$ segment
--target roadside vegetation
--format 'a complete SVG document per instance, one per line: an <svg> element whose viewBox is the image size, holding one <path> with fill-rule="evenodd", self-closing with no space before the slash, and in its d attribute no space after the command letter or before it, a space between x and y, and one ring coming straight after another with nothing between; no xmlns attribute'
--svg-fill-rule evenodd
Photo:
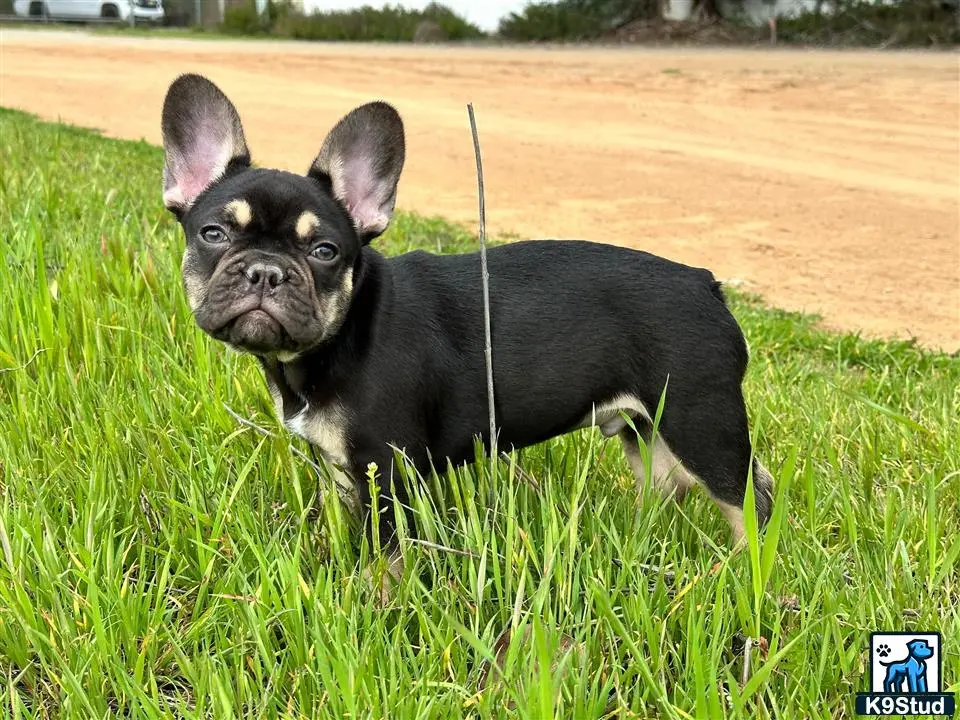
<svg viewBox="0 0 960 720"><path fill-rule="evenodd" d="M449 42L486 40L492 42L608 42L631 43L685 42L693 44L770 43L771 33L764 23L752 24L747 20L745 0L694 0L690 20L675 22L664 21L659 0L560 0L529 3L523 10L503 17L497 32L489 36L440 3L433 3L421 11L411 11L388 5L378 9L370 6L348 11L332 11L303 15L282 1L273 0L265 17L258 16L252 0L248 4L228 10L222 31L237 34L258 34L312 40ZM776 42L801 45L894 47L955 45L960 43L960 11L956 0L890 0L878 3L861 0L821 0L808 12L778 19Z"/></svg>
<svg viewBox="0 0 960 720"><path fill-rule="evenodd" d="M319 12L306 15L295 10L289 3L271 1L265 17L260 16L252 0L248 4L228 9L222 27L223 32L250 35L264 34L305 40L406 42L455 41L477 39L485 36L482 31L445 6L432 2L422 10L408 10L399 6L385 5L380 8L366 6L353 10Z"/></svg>
<svg viewBox="0 0 960 720"><path fill-rule="evenodd" d="M221 22L215 19L218 14L202 9L200 21L195 17L196 9L213 0L165 0L165 28L97 27L96 32L179 35L215 38L223 36L317 41L447 43L580 43L630 45L778 45L813 47L846 47L893 48L920 47L952 49L960 45L960 1L946 0L820 0L807 11L778 17L775 33L759 15L766 4L746 6L752 0L692 0L691 17L681 20L665 20L660 0L560 0L532 2L521 11L505 15L495 32L487 33L441 3L432 3L421 10L408 10L391 4L304 14L286 0L270 0L266 13L258 14L254 0L228 6ZM12 16L13 0L0 0L0 16Z"/></svg>

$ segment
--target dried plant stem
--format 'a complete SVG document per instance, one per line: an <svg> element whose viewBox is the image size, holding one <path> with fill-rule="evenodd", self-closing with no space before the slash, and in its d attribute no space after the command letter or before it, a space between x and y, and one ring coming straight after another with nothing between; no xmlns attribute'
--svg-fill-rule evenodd
<svg viewBox="0 0 960 720"><path fill-rule="evenodd" d="M27 361L20 366L0 369L0 375L12 372L24 370L32 364L40 354L47 351L47 348L38 348Z"/></svg>
<svg viewBox="0 0 960 720"><path fill-rule="evenodd" d="M489 275L486 252L485 215L485 200L482 161L478 134L473 106L471 102L467 106L473 140L476 159L479 200L479 232L484 320L486 373L488 402L490 445L489 450L492 462L496 463L497 453L497 436L495 412L495 399L493 377L491 331L489 292Z"/></svg>
<svg viewBox="0 0 960 720"><path fill-rule="evenodd" d="M750 678L751 656L751 652L754 641L752 637L747 637L744 644L744 660L741 681L741 685L745 686Z"/></svg>
<svg viewBox="0 0 960 720"><path fill-rule="evenodd" d="M240 425L250 428L267 437L275 437L274 433L250 420L243 417L233 410L224 402L223 407ZM312 459L293 445L288 443L288 447L292 454L309 464L322 478L324 474L322 469L317 461Z"/></svg>

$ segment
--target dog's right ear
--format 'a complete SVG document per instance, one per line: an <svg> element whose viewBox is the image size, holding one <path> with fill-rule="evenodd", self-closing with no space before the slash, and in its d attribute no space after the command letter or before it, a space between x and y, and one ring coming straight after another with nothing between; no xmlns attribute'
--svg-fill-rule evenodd
<svg viewBox="0 0 960 720"><path fill-rule="evenodd" d="M239 116L234 106L219 88L206 78L195 74L186 74L178 77L169 88L163 105L161 125L165 155L163 198L165 206L179 216L189 209L200 194L223 176L230 167L250 167L250 157Z"/></svg>

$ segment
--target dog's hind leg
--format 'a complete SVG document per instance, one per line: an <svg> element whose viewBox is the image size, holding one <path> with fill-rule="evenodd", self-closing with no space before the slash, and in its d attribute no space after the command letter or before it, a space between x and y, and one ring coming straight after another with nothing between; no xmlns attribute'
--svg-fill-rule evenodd
<svg viewBox="0 0 960 720"><path fill-rule="evenodd" d="M678 501L682 500L688 490L695 482L661 437L653 437L651 416L646 406L636 396L629 394L619 394L611 400L597 406L594 412L586 416L582 422L581 427L597 425L605 437L619 435L628 462L639 486L645 484L655 488L667 496L672 496ZM649 477L640 447L640 439L652 455ZM631 418L632 428L624 418L623 414Z"/></svg>
<svg viewBox="0 0 960 720"><path fill-rule="evenodd" d="M751 466L751 447L746 412L741 393L727 391L718 398L700 394L675 400L672 409L668 400L661 424L661 431L667 443L693 477L703 484L720 509L730 526L734 541L737 545L743 540L745 533L743 508L748 477ZM773 493L773 477L755 458L752 465L756 516L758 527L762 527L770 517Z"/></svg>
<svg viewBox="0 0 960 720"><path fill-rule="evenodd" d="M634 418L637 433L629 427L625 427L618 432L626 458L639 487L644 484L658 490L665 496L671 496L678 502L682 501L688 491L696 482L695 478L689 473L660 436L652 437L652 426L640 417ZM649 470L640 447L641 438L651 456Z"/></svg>
<svg viewBox="0 0 960 720"><path fill-rule="evenodd" d="M679 499L696 483L703 485L720 509L728 523L735 543L741 542L745 534L743 508L751 451L745 408L740 392L732 393L728 391L719 398L712 398L701 393L689 396L676 396L666 402L657 435L650 440L651 428L649 422L636 425L652 454L652 477L648 479L637 441L637 434L627 427L620 432L627 458L638 482L648 482ZM773 479L771 474L755 459L752 467L758 525L762 526L769 519L772 502Z"/></svg>
<svg viewBox="0 0 960 720"><path fill-rule="evenodd" d="M903 666L903 662L897 662L887 666L886 676L884 680L884 692L889 693L901 693L903 681L907 676Z"/></svg>

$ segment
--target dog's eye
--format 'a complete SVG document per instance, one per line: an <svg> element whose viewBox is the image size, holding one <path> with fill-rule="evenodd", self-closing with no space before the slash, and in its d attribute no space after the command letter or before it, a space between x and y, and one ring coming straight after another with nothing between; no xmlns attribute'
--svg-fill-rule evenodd
<svg viewBox="0 0 960 720"><path fill-rule="evenodd" d="M227 237L224 231L219 226L206 226L201 231L201 237L207 242L213 244L220 244L226 241Z"/></svg>
<svg viewBox="0 0 960 720"><path fill-rule="evenodd" d="M311 255L315 258L322 261L327 262L331 261L337 257L338 252L338 248L331 243L326 242L320 244L311 251Z"/></svg>

